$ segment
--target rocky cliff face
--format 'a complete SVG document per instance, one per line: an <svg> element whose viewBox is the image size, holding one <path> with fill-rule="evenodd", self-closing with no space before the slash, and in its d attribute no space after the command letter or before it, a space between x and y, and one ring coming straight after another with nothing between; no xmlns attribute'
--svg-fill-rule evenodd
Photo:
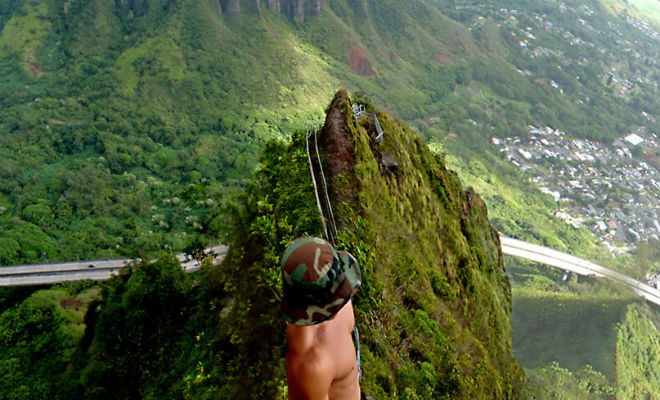
<svg viewBox="0 0 660 400"><path fill-rule="evenodd" d="M221 0L223 10L226 10L226 15L235 17L240 15L241 11L247 9L253 9L260 10L263 8L271 9L297 19L298 21L303 22L306 17L315 16L319 14L323 9L324 5L324 0L234 0Z"/></svg>
<svg viewBox="0 0 660 400"><path fill-rule="evenodd" d="M210 0L220 14L230 17L239 17L242 11L255 10L259 12L263 9L267 9L282 13L299 21L302 22L308 17L312 17L321 13L326 5L326 0L224 0ZM161 3L169 0L109 0L116 5L123 5L127 6L133 10L140 10L144 8L148 1Z"/></svg>

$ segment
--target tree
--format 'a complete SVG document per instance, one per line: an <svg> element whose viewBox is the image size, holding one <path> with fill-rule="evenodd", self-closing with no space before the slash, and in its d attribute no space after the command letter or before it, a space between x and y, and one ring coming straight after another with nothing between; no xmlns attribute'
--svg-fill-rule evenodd
<svg viewBox="0 0 660 400"><path fill-rule="evenodd" d="M20 245L15 239L4 237L0 237L0 265L12 265L18 263L20 259Z"/></svg>
<svg viewBox="0 0 660 400"><path fill-rule="evenodd" d="M176 369L177 345L186 331L187 321L191 314L192 280L182 269L178 261L169 255L154 262L144 261L128 266L116 277L107 282L103 287L100 303L89 310L86 320L91 322L86 331L83 341L87 346L80 349L69 382L62 392L62 398L116 399L133 398L143 398L148 391L153 397L164 398L176 378L172 371Z"/></svg>

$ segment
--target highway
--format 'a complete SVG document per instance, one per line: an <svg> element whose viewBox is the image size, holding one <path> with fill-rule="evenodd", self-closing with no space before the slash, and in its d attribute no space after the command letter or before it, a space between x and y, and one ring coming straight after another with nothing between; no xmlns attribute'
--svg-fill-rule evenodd
<svg viewBox="0 0 660 400"><path fill-rule="evenodd" d="M510 256L518 257L541 263L576 273L580 275L589 275L607 278L625 285L633 289L635 293L652 303L660 306L660 291L646 284L620 273L580 258L564 253L541 246L502 236L500 238L503 254Z"/></svg>
<svg viewBox="0 0 660 400"><path fill-rule="evenodd" d="M112 259L110 260L92 260L73 262L11 266L0 267L0 286L46 285L70 281L87 279L98 280L107 280L132 260L128 259ZM518 257L555 267L585 276L594 276L607 278L625 285L633 289L636 294L655 304L660 305L660 291L639 281L620 273L583 259L561 252L541 246L502 236L500 238L503 254L509 256ZM189 260L181 253L177 257L182 264L183 269L187 272L195 272L201 267L196 259ZM204 250L208 253L213 252L214 256L213 263L220 263L227 252L228 246L219 245Z"/></svg>
<svg viewBox="0 0 660 400"><path fill-rule="evenodd" d="M129 259L110 259L108 260L91 260L72 262L10 266L0 267L0 286L46 285L70 281L87 279L98 280L106 280L118 273L120 269L133 260ZM190 273L199 270L200 266L198 261L194 259L188 259L182 254L175 255L185 271ZM214 256L213 263L220 263L227 252L228 246L218 245L205 250L206 255L213 251Z"/></svg>

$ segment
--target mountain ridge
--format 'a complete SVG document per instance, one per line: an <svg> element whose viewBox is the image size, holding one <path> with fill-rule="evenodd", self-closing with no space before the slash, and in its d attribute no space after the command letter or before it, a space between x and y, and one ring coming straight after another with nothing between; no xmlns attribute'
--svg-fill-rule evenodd
<svg viewBox="0 0 660 400"><path fill-rule="evenodd" d="M282 342L257 343L249 334L271 338L282 330L277 312L278 258L286 240L304 234L322 234L311 192L296 189L309 178L301 148L303 127L318 125L328 100L339 86L370 94L353 96L372 111L386 110L416 127L433 150L394 119L380 113L389 137L398 141L392 148L372 146L372 120L346 121L355 137L357 167L346 180L338 179L333 189L347 187L346 198L354 200L339 207L346 229L340 243L357 255L371 278L356 301L359 324L378 328L365 337L365 358L371 369L364 388L384 398L449 397L460 389L477 398L524 397L519 366L510 356L510 294L483 202L487 202L493 223L504 232L598 259L606 255L587 229L570 227L550 214L557 204L528 184L529 177L506 163L488 138L530 135L529 125L549 127L608 143L632 129L658 130L657 48L653 29L613 6L616 0L581 2L474 2L334 0L323 4L323 12L299 19L290 8L275 10L275 2L232 2L238 18L227 15L228 2L0 0L0 264L48 260L156 253L172 248L193 253L224 232L241 234L231 264L202 272L198 280L179 275L174 261L131 267L92 301L81 286L39 293L22 304L22 292L2 304L17 304L3 316L1 341L17 394L26 386L45 391L71 383L65 393L100 398L104 387L117 389L116 397L234 397L252 382L259 382L258 393L283 394ZM553 273L529 276L530 266L513 264L525 285L563 290ZM67 377L41 363L43 347L26 344L47 343ZM445 160L484 197L463 190L456 176L446 171ZM529 310L554 315L530 290ZM380 165L385 152L400 164L398 173ZM439 219L431 223L419 210L431 205ZM30 324L43 322L43 333L28 335ZM84 322L81 308L72 314L70 304L90 307ZM619 304L607 296L597 297L593 304ZM173 334L165 338L151 328L162 326ZM172 307L153 308L171 295ZM135 365L144 365L145 375L135 376ZM553 343L552 331L539 344ZM227 201L246 189L242 200ZM552 367L558 380L568 375ZM63 299L82 296L80 303Z"/></svg>
<svg viewBox="0 0 660 400"><path fill-rule="evenodd" d="M339 232L336 246L351 252L362 266L364 283L354 300L356 320L361 332L365 393L384 398L523 398L523 373L511 354L511 298L497 233L488 221L485 204L473 191L463 190L457 178L444 168L442 159L433 156L418 136L397 120L367 104L367 112L376 113L384 132L384 144L377 144L373 119L366 115L355 121L347 93L342 91L336 95L327 111L326 124L320 132L319 144ZM277 382L284 372L277 367L283 336L276 335L265 342L260 332L280 332L277 314L277 297L261 297L279 286L279 260L286 243L300 235L321 235L322 230L313 195L305 153L306 132L297 132L290 143L272 143L265 151L257 177L258 185L250 188L244 201L250 211L234 212L240 224L232 230L233 241L227 259L215 272L229 290L224 295L232 299L226 317L227 335L240 338L235 359L229 363L244 371L258 361L269 369L233 377L237 389L257 380ZM386 152L398 162L397 170L387 169L382 160ZM271 398L278 389L264 387L263 395ZM253 396L233 392L232 396Z"/></svg>

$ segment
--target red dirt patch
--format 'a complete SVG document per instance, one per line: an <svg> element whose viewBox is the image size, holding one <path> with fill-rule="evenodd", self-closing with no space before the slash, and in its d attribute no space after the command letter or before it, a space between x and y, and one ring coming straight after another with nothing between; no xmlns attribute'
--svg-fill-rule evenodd
<svg viewBox="0 0 660 400"><path fill-rule="evenodd" d="M39 76L42 72L39 67L35 60L33 60L32 55L28 54L25 61L25 65L35 77Z"/></svg>
<svg viewBox="0 0 660 400"><path fill-rule="evenodd" d="M69 298L67 298L62 300L60 304L62 307L67 308L73 308L77 310L84 307L84 303L78 299L73 297Z"/></svg>
<svg viewBox="0 0 660 400"><path fill-rule="evenodd" d="M450 60L450 59L447 55L439 53L435 58L434 61L437 64L442 64L442 63Z"/></svg>
<svg viewBox="0 0 660 400"><path fill-rule="evenodd" d="M348 47L349 57L348 64L351 69L356 73L363 76L375 76L374 72L371 65L371 58L365 50L357 45L353 44Z"/></svg>

